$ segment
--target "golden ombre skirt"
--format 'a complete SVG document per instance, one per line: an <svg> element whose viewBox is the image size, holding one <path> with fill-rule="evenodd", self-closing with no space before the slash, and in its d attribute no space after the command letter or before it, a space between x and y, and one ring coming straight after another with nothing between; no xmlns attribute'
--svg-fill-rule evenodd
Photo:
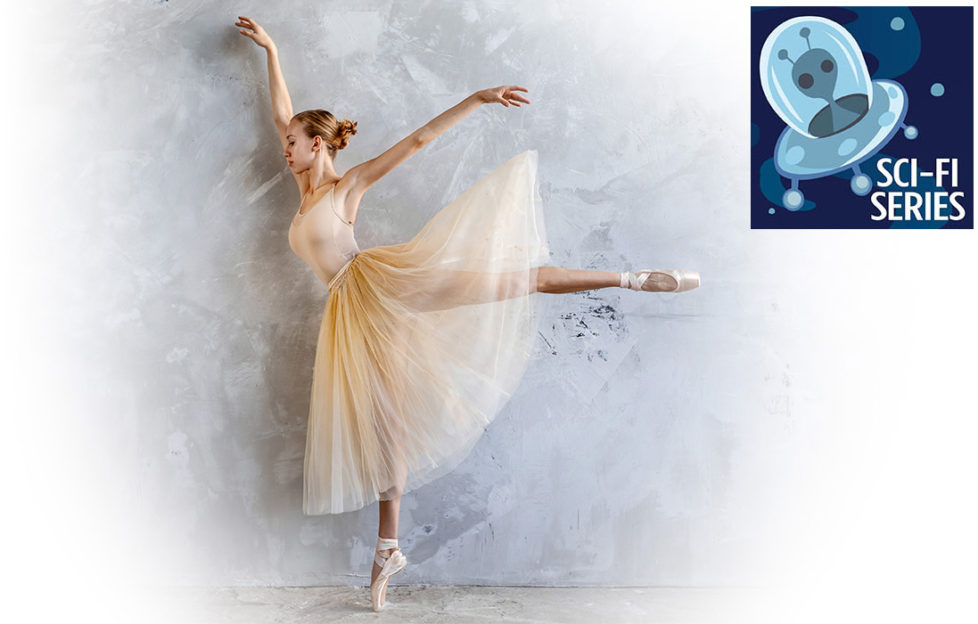
<svg viewBox="0 0 978 624"><path fill-rule="evenodd" d="M503 163L438 212L410 242L361 250L332 278L317 343L304 463L303 512L308 515L331 514L359 509L377 500L388 500L451 472L466 456L520 382L536 340L540 295L536 290L537 269L548 261L549 252L537 183L537 151L528 150Z"/></svg>

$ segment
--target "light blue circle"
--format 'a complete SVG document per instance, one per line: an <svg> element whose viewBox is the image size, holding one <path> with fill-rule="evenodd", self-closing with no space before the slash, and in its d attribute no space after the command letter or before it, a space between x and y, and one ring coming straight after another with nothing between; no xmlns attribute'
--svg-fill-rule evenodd
<svg viewBox="0 0 978 624"><path fill-rule="evenodd" d="M841 142L837 148L837 152L839 156L844 156L848 155L854 151L858 144L855 138L850 137Z"/></svg>
<svg viewBox="0 0 978 624"><path fill-rule="evenodd" d="M898 90L894 87L891 86L886 88L887 93L891 99L895 99L898 95Z"/></svg>
<svg viewBox="0 0 978 624"><path fill-rule="evenodd" d="M905 128L904 133L905 137L909 139L915 139L918 134L917 128L914 126L909 126Z"/></svg>
<svg viewBox="0 0 978 624"><path fill-rule="evenodd" d="M775 208L771 207L768 211L769 214L775 214Z"/></svg>
<svg viewBox="0 0 978 624"><path fill-rule="evenodd" d="M904 20L900 17L895 17L891 20L890 25L891 29L895 31L899 31L903 29L905 25Z"/></svg>
<svg viewBox="0 0 978 624"><path fill-rule="evenodd" d="M881 127L885 127L891 124L895 121L895 113L892 111L886 111L879 116L878 121L878 125Z"/></svg>
<svg viewBox="0 0 978 624"><path fill-rule="evenodd" d="M786 208L792 210L796 210L803 204L804 200L802 193L796 189L788 189L783 196L783 202Z"/></svg>
<svg viewBox="0 0 978 624"><path fill-rule="evenodd" d="M872 187L872 182L868 175L861 173L852 177L850 184L852 191L856 194L861 196L867 194Z"/></svg>
<svg viewBox="0 0 978 624"><path fill-rule="evenodd" d="M785 155L785 160L788 164L795 165L802 161L805 155L805 151L803 147L799 145L795 145L788 149Z"/></svg>
<svg viewBox="0 0 978 624"><path fill-rule="evenodd" d="M945 89L942 83L937 82L932 85L930 91L931 95L936 96L934 97L939 97L943 95L945 91Z"/></svg>

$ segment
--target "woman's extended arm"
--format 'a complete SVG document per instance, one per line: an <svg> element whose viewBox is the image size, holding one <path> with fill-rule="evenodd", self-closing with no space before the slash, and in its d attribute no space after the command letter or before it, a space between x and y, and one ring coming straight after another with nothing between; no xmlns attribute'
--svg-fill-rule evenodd
<svg viewBox="0 0 978 624"><path fill-rule="evenodd" d="M293 110L291 101L279 63L277 47L267 33L258 23L251 19L240 15L239 20L235 25L241 27L250 28L253 32L243 30L239 31L253 40L258 45L266 50L270 92L273 115L277 127L287 126L293 115Z"/></svg>
<svg viewBox="0 0 978 624"><path fill-rule="evenodd" d="M267 49L267 62L269 78L269 84L273 114L276 124L288 124L294 114L291 100L279 63L277 49L274 44Z"/></svg>
<svg viewBox="0 0 978 624"><path fill-rule="evenodd" d="M531 103L515 91L529 92L526 88L518 86L503 86L495 88L485 89L474 93L433 119L416 131L423 145L434 139L484 103L499 102L508 107L512 103L520 108L520 102Z"/></svg>
<svg viewBox="0 0 978 624"><path fill-rule="evenodd" d="M368 188L402 162L484 103L498 102L508 107L512 104L520 107L520 102L531 103L515 91L529 91L525 88L517 86L501 86L475 92L451 108L445 111L418 129L378 156L360 164L350 170L353 174L355 192L361 194Z"/></svg>

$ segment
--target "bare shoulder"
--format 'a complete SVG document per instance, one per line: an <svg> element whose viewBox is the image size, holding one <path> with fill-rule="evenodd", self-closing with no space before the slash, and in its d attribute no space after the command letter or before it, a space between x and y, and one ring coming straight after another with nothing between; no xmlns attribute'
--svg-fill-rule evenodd
<svg viewBox="0 0 978 624"><path fill-rule="evenodd" d="M334 191L334 204L337 211L347 222L355 222L359 208L360 202L368 186L363 183L362 175L364 162L351 168L337 181Z"/></svg>

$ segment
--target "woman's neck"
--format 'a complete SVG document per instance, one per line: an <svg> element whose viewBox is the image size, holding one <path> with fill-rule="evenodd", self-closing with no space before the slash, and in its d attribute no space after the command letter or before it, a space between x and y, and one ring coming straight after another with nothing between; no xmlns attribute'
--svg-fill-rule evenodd
<svg viewBox="0 0 978 624"><path fill-rule="evenodd" d="M341 178L332 167L332 164L327 162L317 171L313 168L310 172L308 193L313 193L322 187L328 185L337 181Z"/></svg>

